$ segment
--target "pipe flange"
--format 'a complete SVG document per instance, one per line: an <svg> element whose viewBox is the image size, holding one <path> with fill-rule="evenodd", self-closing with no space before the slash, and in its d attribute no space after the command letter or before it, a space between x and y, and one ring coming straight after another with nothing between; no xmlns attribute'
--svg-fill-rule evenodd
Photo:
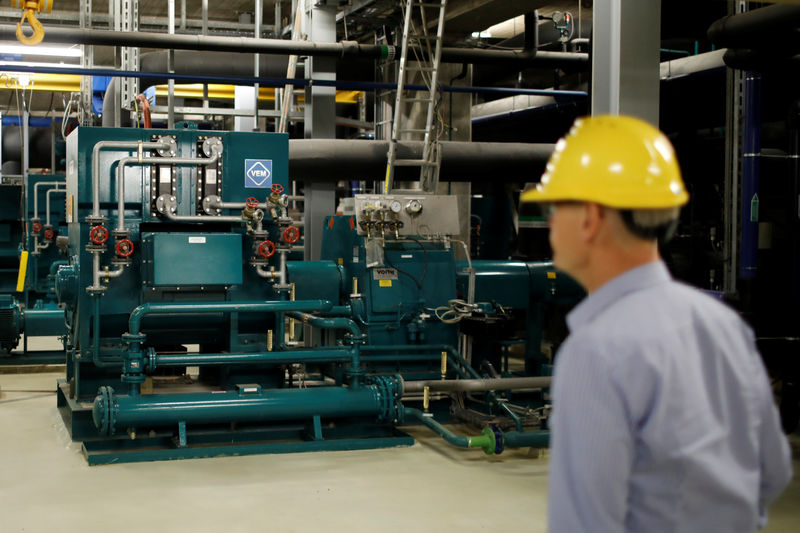
<svg viewBox="0 0 800 533"><path fill-rule="evenodd" d="M100 433L109 436L113 435L115 431L116 421L116 415L118 411L118 405L114 398L114 388L107 386L103 386L98 389L97 395L94 401L92 413L93 420Z"/></svg>
<svg viewBox="0 0 800 533"><path fill-rule="evenodd" d="M366 378L367 382L374 388L376 395L376 399L381 407L377 419L379 423L395 423L401 420L402 413L400 409L400 394L399 383L395 376L381 376L371 375Z"/></svg>
<svg viewBox="0 0 800 533"><path fill-rule="evenodd" d="M156 141L168 146L156 150L157 154L163 157L175 157L177 154L177 150L178 148L176 140L171 136L161 136Z"/></svg>
<svg viewBox="0 0 800 533"><path fill-rule="evenodd" d="M101 215L89 215L85 217L85 221L88 225L93 226L100 225L104 225L107 220L105 216Z"/></svg>
<svg viewBox="0 0 800 533"><path fill-rule="evenodd" d="M221 215L221 209L216 208L212 207L212 204L218 205L221 201L221 198L216 195L210 195L203 198L202 203L202 207L205 214L209 216L216 216Z"/></svg>
<svg viewBox="0 0 800 533"><path fill-rule="evenodd" d="M125 258L117 256L114 257L114 258L110 260L110 264L114 266L118 266L129 267L132 263L132 259L131 261L130 257Z"/></svg>
<svg viewBox="0 0 800 533"><path fill-rule="evenodd" d="M500 429L498 428L496 424L491 424L489 427L494 434L495 442L495 447L494 454L498 455L503 453L505 448L504 435Z"/></svg>
<svg viewBox="0 0 800 533"><path fill-rule="evenodd" d="M146 334L141 333L135 334L130 333L126 332L121 335L122 341L129 344L136 343L143 343L146 339Z"/></svg>
<svg viewBox="0 0 800 533"><path fill-rule="evenodd" d="M215 155L222 155L224 147L221 138L217 137L207 137L203 142L202 146L202 150L206 157L211 157Z"/></svg>
<svg viewBox="0 0 800 533"><path fill-rule="evenodd" d="M145 371L152 372L156 370L157 366L157 351L153 348L148 348L146 354L145 367Z"/></svg>
<svg viewBox="0 0 800 533"><path fill-rule="evenodd" d="M156 199L156 209L159 214L174 213L177 211L177 197L167 194L163 194Z"/></svg>
<svg viewBox="0 0 800 533"><path fill-rule="evenodd" d="M126 228L121 229L117 228L112 230L112 236L116 238L117 239L123 239L127 238L131 235L131 231L127 228Z"/></svg>
<svg viewBox="0 0 800 533"><path fill-rule="evenodd" d="M88 294L93 295L103 295L107 288L108 287L100 285L102 286L89 286L85 289Z"/></svg>

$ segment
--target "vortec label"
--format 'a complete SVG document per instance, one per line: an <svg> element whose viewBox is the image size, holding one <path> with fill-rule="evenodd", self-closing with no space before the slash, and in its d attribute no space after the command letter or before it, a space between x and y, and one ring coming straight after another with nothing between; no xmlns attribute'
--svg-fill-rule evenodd
<svg viewBox="0 0 800 533"><path fill-rule="evenodd" d="M397 270L392 268L374 268L373 271L373 276L374 280L397 280L398 278Z"/></svg>
<svg viewBox="0 0 800 533"><path fill-rule="evenodd" d="M245 159L245 188L270 188L272 184L272 160Z"/></svg>

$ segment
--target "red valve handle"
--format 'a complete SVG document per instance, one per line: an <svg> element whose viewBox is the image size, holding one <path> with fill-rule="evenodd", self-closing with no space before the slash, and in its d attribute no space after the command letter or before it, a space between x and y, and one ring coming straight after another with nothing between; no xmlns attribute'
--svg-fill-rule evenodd
<svg viewBox="0 0 800 533"><path fill-rule="evenodd" d="M278 184L272 184L271 189L272 193L276 194L280 194L284 192L284 188L282 185Z"/></svg>
<svg viewBox="0 0 800 533"><path fill-rule="evenodd" d="M285 229L283 233L283 237L284 241L290 244L294 244L299 240L300 236L300 232L298 228L293 226L290 226Z"/></svg>
<svg viewBox="0 0 800 533"><path fill-rule="evenodd" d="M32 225L32 231L37 234L42 230L42 224L39 222L34 222Z"/></svg>
<svg viewBox="0 0 800 533"><path fill-rule="evenodd" d="M259 202L257 198L254 197L250 197L246 199L245 203L247 208L254 209L258 207Z"/></svg>
<svg viewBox="0 0 800 533"><path fill-rule="evenodd" d="M117 242L115 247L116 253L119 257L126 258L132 255L134 251L134 246L132 242L128 239L122 239Z"/></svg>
<svg viewBox="0 0 800 533"><path fill-rule="evenodd" d="M273 242L267 240L260 243L257 250L258 254L262 257L267 258L271 257L275 252L275 246Z"/></svg>
<svg viewBox="0 0 800 533"><path fill-rule="evenodd" d="M44 232L44 238L47 240L52 240L54 237L54 232L53 230L48 228Z"/></svg>
<svg viewBox="0 0 800 533"><path fill-rule="evenodd" d="M89 232L89 238L93 243L98 244L102 244L108 240L108 230L103 226L94 226Z"/></svg>

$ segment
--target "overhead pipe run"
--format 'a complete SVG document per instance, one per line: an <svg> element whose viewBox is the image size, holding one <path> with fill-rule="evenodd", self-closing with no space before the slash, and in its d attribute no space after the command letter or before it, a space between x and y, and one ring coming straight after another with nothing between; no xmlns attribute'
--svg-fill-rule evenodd
<svg viewBox="0 0 800 533"><path fill-rule="evenodd" d="M392 47L384 45L361 44L355 41L327 42L302 41L275 39L258 39L250 37L231 37L153 33L149 32L122 32L94 29L64 28L55 27L48 30L44 41L49 44L74 44L183 50L214 51L310 56L375 59L384 59L397 52ZM583 53L519 51L499 50L486 50L446 47L442 49L441 61L448 63L504 63L551 68L570 65L589 65L589 56ZM16 27L9 25L0 25L0 40L9 40L15 37Z"/></svg>
<svg viewBox="0 0 800 533"><path fill-rule="evenodd" d="M445 181L516 181L542 170L554 148L551 144L470 142L443 141L439 143L442 160L440 180ZM338 181L344 179L378 179L385 172L387 141L320 139L294 139L289 141L290 177L295 180L321 180ZM419 141L398 141L398 158L412 159L421 157L423 143Z"/></svg>

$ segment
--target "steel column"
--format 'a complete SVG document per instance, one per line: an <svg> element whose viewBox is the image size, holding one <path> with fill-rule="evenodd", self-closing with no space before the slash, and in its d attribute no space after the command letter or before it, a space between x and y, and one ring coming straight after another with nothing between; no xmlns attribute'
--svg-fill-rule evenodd
<svg viewBox="0 0 800 533"><path fill-rule="evenodd" d="M608 114L616 115L621 114L636 116L658 126L659 101L660 33L660 0L600 0L595 2L593 11L592 98L591 107L593 115Z"/></svg>

